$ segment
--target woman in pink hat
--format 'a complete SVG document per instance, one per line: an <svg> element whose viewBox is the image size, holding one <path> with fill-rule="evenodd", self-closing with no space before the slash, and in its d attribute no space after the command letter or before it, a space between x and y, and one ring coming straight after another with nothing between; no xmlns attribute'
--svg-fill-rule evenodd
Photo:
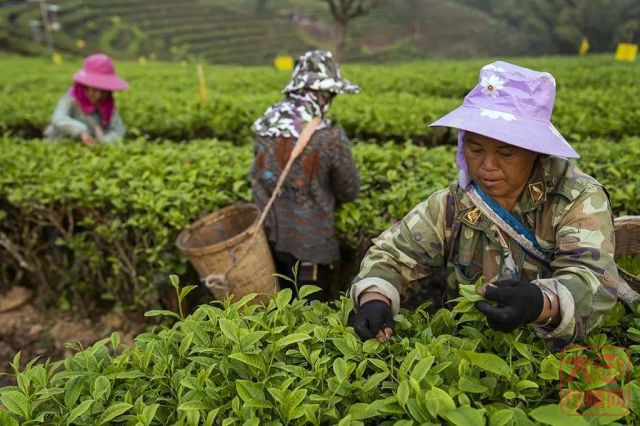
<svg viewBox="0 0 640 426"><path fill-rule="evenodd" d="M607 193L599 182L584 173L568 159L579 157L550 121L555 98L555 79L548 73L535 71L504 62L495 62L482 68L478 85L465 97L463 105L431 125L458 129L457 163L460 177L448 187L434 193L376 239L366 255L350 290L356 309L351 323L361 338L388 341L393 332L394 318L402 301L413 295L419 281L444 268L446 275L438 301L441 305L460 296L459 284L474 284L480 279L485 284L477 291L489 301L477 301L476 306L492 329L505 333L531 324L535 334L546 341L550 350L557 350L597 328L606 312L612 308L618 298L630 302L640 297L620 280L614 260L614 233L612 213Z"/></svg>
<svg viewBox="0 0 640 426"><path fill-rule="evenodd" d="M124 136L125 130L123 122L115 107L115 100L111 92L128 89L128 83L116 75L112 59L104 54L95 54L86 58L82 69L73 76L74 83L67 92L58 102L50 123L45 132L45 137L50 140L65 139L78 139L87 145L93 145L97 143L110 143Z"/></svg>

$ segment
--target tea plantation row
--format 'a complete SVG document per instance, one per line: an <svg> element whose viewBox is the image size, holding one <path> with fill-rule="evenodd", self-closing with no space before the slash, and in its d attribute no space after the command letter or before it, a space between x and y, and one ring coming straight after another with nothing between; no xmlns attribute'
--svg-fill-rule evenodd
<svg viewBox="0 0 640 426"><path fill-rule="evenodd" d="M542 424L559 425L637 424L640 419L640 344L640 313L637 307L625 317L625 309L618 304L606 317L602 332L588 337L586 344L596 347L614 343L630 349L604 348L550 355L528 329L506 334L492 331L470 301L463 300L452 310L441 309L432 316L421 310L400 312L395 335L387 345L373 340L362 343L346 322L353 303L344 297L333 306L316 302L310 305L299 299L291 302L291 291L286 289L270 300L268 306L246 305L250 295L235 304L203 305L192 315L170 327L137 336L135 348L122 348L117 333L65 361L38 363L31 361L23 371L18 368L19 354L13 362L18 385L0 389L0 401L8 410L0 415L1 425L75 424L174 425L387 425L520 425ZM602 366L590 380L572 370L582 358L592 365L599 359L615 359L623 361L615 366ZM313 290L305 286L303 294Z"/></svg>
<svg viewBox="0 0 640 426"><path fill-rule="evenodd" d="M132 84L130 90L117 95L118 106L128 127L130 136L179 140L214 137L245 144L251 137L250 125L270 104L282 98L280 92L290 77L290 72L261 67L204 67L210 100L203 105L198 98L198 84L195 67L176 64L118 62L117 71ZM427 128L428 124L460 104L464 96L477 82L478 71L488 61L435 61L398 65L348 65L343 67L345 76L362 87L362 93L355 96L338 96L329 114L338 120L350 136L379 141L412 139L416 142L431 145L450 141L451 135L445 131ZM619 138L640 133L640 112L634 105L640 94L640 88L637 84L638 65L614 63L609 57L596 56L587 58L563 58L517 59L513 62L553 73L557 80L558 95L553 119L558 128L572 141L593 137ZM80 68L80 62L74 61L55 66L38 59L28 59L0 55L4 76L0 84L0 132L23 137L40 137L50 117L57 100L69 86L73 73Z"/></svg>
<svg viewBox="0 0 640 426"><path fill-rule="evenodd" d="M38 140L23 141L4 137L0 141L0 227L3 261L0 265L0 289L21 282L38 288L52 303L89 309L101 300L115 301L128 310L145 310L157 305L159 288L166 287L168 273L185 274L187 261L173 245L178 233L201 215L235 202L250 200L249 170L252 159L250 146L237 147L230 143L204 140L183 144L139 140L126 144L89 149L76 143L49 143ZM452 147L423 148L408 144L402 146L356 143L354 153L362 179L361 194L355 202L342 205L336 215L338 234L344 246L354 248L364 244L437 189L447 186L456 177ZM640 193L637 189L637 172L640 168L640 138L633 137L612 144L609 140L597 139L575 145L583 157L579 165L608 187L615 214L640 214Z"/></svg>

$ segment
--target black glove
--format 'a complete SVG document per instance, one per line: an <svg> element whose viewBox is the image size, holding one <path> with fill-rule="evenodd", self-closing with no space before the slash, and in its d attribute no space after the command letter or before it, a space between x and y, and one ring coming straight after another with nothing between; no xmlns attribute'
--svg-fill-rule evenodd
<svg viewBox="0 0 640 426"><path fill-rule="evenodd" d="M358 307L354 316L350 318L349 325L353 326L356 332L362 340L367 340L376 337L377 333L387 327L393 329L394 325L393 315L390 307L387 303L381 300L371 300Z"/></svg>
<svg viewBox="0 0 640 426"><path fill-rule="evenodd" d="M489 326L496 331L509 332L519 327L527 324L536 321L543 309L544 305L544 297L541 289L536 285L529 282L508 279L494 282L493 285L486 286L485 298L489 300L499 302L495 306L488 302L484 301L475 302L476 308L486 315Z"/></svg>

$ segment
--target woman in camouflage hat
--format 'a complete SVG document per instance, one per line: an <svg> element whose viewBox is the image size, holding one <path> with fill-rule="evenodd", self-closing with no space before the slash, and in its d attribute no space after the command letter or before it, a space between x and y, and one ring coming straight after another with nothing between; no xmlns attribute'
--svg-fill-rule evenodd
<svg viewBox="0 0 640 426"><path fill-rule="evenodd" d="M352 322L356 331L363 339L375 337L386 342L393 332L394 318L402 298L410 295L411 282L430 276L437 268L447 268L445 301L459 297L459 284L472 284L483 278L485 285L478 291L489 301L476 301L477 309L485 314L489 327L504 333L531 324L535 333L547 342L551 350L556 350L596 329L607 311L613 307L618 296L626 302L638 297L620 281L614 260L614 237L613 218L607 194L601 183L580 171L569 159L579 156L550 121L555 98L555 80L551 75L499 61L482 67L479 84L465 97L463 105L431 125L458 128L458 155L459 179L447 188L436 192L376 239L365 257L350 292L358 309Z"/></svg>
<svg viewBox="0 0 640 426"><path fill-rule="evenodd" d="M324 117L333 99L338 93L358 93L360 88L341 77L338 65L328 51L309 51L299 57L294 68L292 78L283 91L285 95L284 99L268 108L265 114L254 123L252 128L256 134L254 146L254 161L251 172L253 200L260 208L264 208L274 189L277 181L303 128L316 116L323 118L304 151L294 163L287 178L266 219L265 226L272 249L277 270L282 275L291 276L293 266L299 261L298 285L311 284L319 286L323 291L310 296L324 301L328 297L331 266L339 259L339 246L334 227L334 214L336 203L352 201L359 192L360 181L358 172L352 156L349 142L343 130ZM294 289L289 281L281 279L280 286Z"/></svg>

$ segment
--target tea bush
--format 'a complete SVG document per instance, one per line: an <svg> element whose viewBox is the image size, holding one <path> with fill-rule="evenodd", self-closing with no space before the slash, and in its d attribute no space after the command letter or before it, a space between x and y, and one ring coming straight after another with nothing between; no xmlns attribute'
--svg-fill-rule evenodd
<svg viewBox="0 0 640 426"><path fill-rule="evenodd" d="M210 98L208 103L200 105L195 67L169 63L149 63L145 65L118 60L117 71L131 83L131 89L117 95L118 106L128 128L130 137L140 137L179 140L213 137L242 144L251 141L250 126L271 104L281 98L280 91L285 85L291 73L264 67L241 67L205 66L205 72ZM328 114L343 125L349 135L363 139L404 141L410 139L417 143L432 145L450 141L450 134L442 130L427 128L429 124L461 103L465 94L477 83L478 69L488 61L432 61L393 65L344 65L344 75L362 87L362 93L356 96L338 96ZM518 58L513 62L554 73L559 84L553 122L572 141L595 137L619 138L640 133L640 112L635 106L640 90L637 84L638 66L633 64L621 64L606 56L594 56L586 58L559 57L534 59ZM8 132L19 137L40 137L53 111L56 101L68 88L73 74L82 65L76 60L55 67L41 59L29 59L0 55L3 73L0 89L0 133Z"/></svg>
<svg viewBox="0 0 640 426"><path fill-rule="evenodd" d="M249 147L236 147L229 143L204 140L183 144L138 141L116 146L101 146L89 150L79 144L16 140L6 137L0 140L0 170L0 252L5 260L0 267L0 286L6 287L19 282L38 287L45 297L63 307L74 306L89 309L101 300L115 301L125 308L146 310L157 304L159 288L165 287L167 273L185 274L187 260L173 246L179 231L204 214L234 202L250 200L249 170L253 155ZM423 148L411 145L376 145L355 143L354 154L362 179L362 193L355 202L342 205L337 212L336 221L339 237L346 247L358 247L400 218L435 190L446 186L456 177L452 147ZM581 154L580 166L608 187L615 214L637 214L640 210L640 193L636 189L636 171L640 169L640 138L628 138L615 144L596 139L575 146Z"/></svg>
<svg viewBox="0 0 640 426"><path fill-rule="evenodd" d="M451 310L441 309L431 316L422 310L401 311L392 341L382 345L375 339L362 343L347 324L352 302L345 297L331 305L292 299L291 291L287 289L272 297L267 306L249 305L250 295L234 304L227 302L201 306L195 313L168 328L139 335L134 348L122 348L117 333L63 361L38 363L34 360L20 371L18 354L13 363L17 385L0 389L0 400L7 410L0 415L2 425L73 424L182 425L277 425L284 424L393 425L436 424L467 425L500 425L567 424L584 425L592 423L571 414L607 416L593 419L632 425L640 421L640 377L637 368L640 352L640 321L637 308L628 316L619 304L607 315L603 332L590 336L585 344L597 346L613 342L630 346L630 361L617 375L622 382L621 404L629 407L628 414L594 406L576 411L563 400L564 407L559 405L561 395L589 390L603 400L613 394L613 383L603 377L589 382L577 380L569 382L569 359L578 353L549 354L529 330L523 329L506 334L488 329L483 316L464 298ZM579 353L593 360L607 353L620 355L619 350L595 349ZM313 291L314 287L302 287L301 296ZM564 391L560 391L559 378L564 377Z"/></svg>

